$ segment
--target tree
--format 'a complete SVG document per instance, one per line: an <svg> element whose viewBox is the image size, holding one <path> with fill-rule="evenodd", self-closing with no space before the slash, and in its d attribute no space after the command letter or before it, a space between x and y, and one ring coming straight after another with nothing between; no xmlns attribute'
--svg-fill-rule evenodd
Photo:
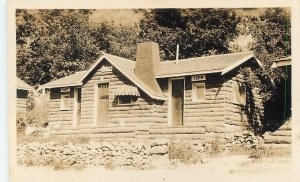
<svg viewBox="0 0 300 182"><path fill-rule="evenodd" d="M80 70L84 70L88 68L100 54L100 49L94 41L88 22L90 11L88 10L19 10L16 12L17 20L17 75L22 79L32 85L46 83L54 79L63 77Z"/></svg>
<svg viewBox="0 0 300 182"><path fill-rule="evenodd" d="M246 83L250 89L256 87L260 89L260 94L262 97L264 105L264 121L261 121L261 128L262 132L273 128L283 123L283 117L279 114L284 109L280 99L284 95L285 89L284 91L283 83L287 75L285 69L271 69L272 61L281 58L285 57L291 54L291 48L290 15L283 9L276 8L274 9L267 9L264 13L257 17L255 16L248 16L243 18L239 26L239 34L242 36L250 36L255 40L249 44L249 49L254 51L256 57L262 62L263 66L262 68L254 71L247 69L241 70L247 80Z"/></svg>
<svg viewBox="0 0 300 182"><path fill-rule="evenodd" d="M228 47L229 41L237 35L236 27L240 19L233 11L222 9L157 9L146 11L145 17L140 24L140 29L141 29L139 42L148 41L155 41L160 45L161 55L162 59L167 60L175 59L176 44L180 44L180 58L186 58L207 55L225 53L229 53Z"/></svg>

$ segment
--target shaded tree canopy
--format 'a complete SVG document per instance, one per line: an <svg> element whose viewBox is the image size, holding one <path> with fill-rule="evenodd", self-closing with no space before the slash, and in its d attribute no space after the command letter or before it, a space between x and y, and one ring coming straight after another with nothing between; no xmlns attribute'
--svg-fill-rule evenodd
<svg viewBox="0 0 300 182"><path fill-rule="evenodd" d="M111 21L106 17L99 23L93 23L90 18L97 10L16 10L17 75L32 86L46 83L52 80L66 76L77 71L85 70L104 52L135 60L136 42L154 41L159 43L162 60L170 60L175 59L176 45L180 44L180 59L185 58L241 51L239 40L243 40L242 36L250 37L251 41L244 46L244 50L253 50L258 58L264 63L265 67L258 75L273 84L272 80L281 81L284 74L274 73L270 71L271 60L290 54L290 15L283 10L278 8L268 9L257 15L238 13L247 10L227 9L172 9L132 10L142 16L139 22L134 24L123 24ZM260 84L262 90L269 92L274 84L267 88Z"/></svg>
<svg viewBox="0 0 300 182"><path fill-rule="evenodd" d="M236 27L240 19L232 10L218 9L155 9L145 13L145 17L141 20L140 27L141 29L139 41L157 41L161 49L161 53L162 59L167 60L175 59L176 45L180 44L180 58L196 57L199 56L224 53L229 53L228 44L231 39L237 35Z"/></svg>

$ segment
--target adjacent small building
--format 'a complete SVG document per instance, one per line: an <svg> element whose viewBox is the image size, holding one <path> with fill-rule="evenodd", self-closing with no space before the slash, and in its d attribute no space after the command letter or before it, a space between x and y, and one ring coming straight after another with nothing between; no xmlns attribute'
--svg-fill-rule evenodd
<svg viewBox="0 0 300 182"><path fill-rule="evenodd" d="M34 88L29 85L25 82L19 78L17 76L17 111L18 111L22 112L27 110L27 98L29 94L29 93L34 91Z"/></svg>
<svg viewBox="0 0 300 182"><path fill-rule="evenodd" d="M76 73L60 79L55 80L41 86L40 89L46 88L50 90L49 115L49 126L53 129L62 130L66 129L95 128L109 128L130 126L134 127L143 126L148 128L157 127L192 127L203 126L207 132L214 132L221 135L232 134L236 131L244 130L247 126L247 121L253 107L262 109L261 101L255 90L247 90L244 84L244 77L238 73L241 68L248 67L255 69L262 65L255 57L252 52L243 52L169 61L160 61L158 44L153 42L147 42L137 44L137 52L135 61L108 54L103 54L88 70ZM249 104L249 95L253 102Z"/></svg>
<svg viewBox="0 0 300 182"><path fill-rule="evenodd" d="M282 89L284 90L283 93L281 95L279 94L276 99L279 100L278 107L279 107L279 111L275 112L283 115L279 118L283 118L283 120L287 120L291 118L292 112L292 110L291 105L292 107L291 101L292 93L291 95L292 76L292 66L291 61L292 63L291 56L288 56L283 58L275 60L274 60L272 65L271 68L273 68L275 72L277 68L282 69L283 69L286 75L286 77L283 83L281 83L278 87L284 88ZM276 116L277 118L279 117L277 116Z"/></svg>

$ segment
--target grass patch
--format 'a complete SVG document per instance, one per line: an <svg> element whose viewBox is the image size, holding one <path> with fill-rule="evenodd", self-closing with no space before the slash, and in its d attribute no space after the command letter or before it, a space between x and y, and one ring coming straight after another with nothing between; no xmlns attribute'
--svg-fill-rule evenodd
<svg viewBox="0 0 300 182"><path fill-rule="evenodd" d="M286 157L291 155L291 150L287 148L280 148L276 147L276 148L271 146L265 147L267 146L259 146L259 147L255 149L251 149L250 151L249 158L257 159L266 158L282 157Z"/></svg>

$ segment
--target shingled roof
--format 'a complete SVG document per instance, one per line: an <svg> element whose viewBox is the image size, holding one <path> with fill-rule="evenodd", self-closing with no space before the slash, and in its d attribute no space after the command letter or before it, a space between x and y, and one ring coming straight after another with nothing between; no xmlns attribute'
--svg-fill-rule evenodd
<svg viewBox="0 0 300 182"><path fill-rule="evenodd" d="M74 86L78 86L82 85L79 81L85 73L87 71L80 71L65 77L52 81L40 86L39 89L42 88L52 88L59 87Z"/></svg>
<svg viewBox="0 0 300 182"><path fill-rule="evenodd" d="M154 76L157 78L172 77L189 75L198 74L215 73L219 73L224 74L239 66L245 62L249 60L254 59L260 66L261 64L259 61L255 59L252 52L239 52L241 53L236 53L193 58L188 59L184 59L176 61L165 61L160 63L160 71ZM48 83L39 87L42 88L51 88L69 86L79 86L83 85L84 80L103 60L107 60L111 64L138 87L144 92L152 98L160 100L165 100L166 98L162 92L163 91L154 90L146 85L146 84L137 77L134 71L136 62L131 60L108 54L104 54L91 66L89 70L76 73L68 76Z"/></svg>
<svg viewBox="0 0 300 182"><path fill-rule="evenodd" d="M156 78L169 77L189 75L196 74L201 74L221 72L223 74L238 66L248 60L254 57L253 52L241 52L237 53L217 55L203 57L199 57L187 59L183 59L176 61L167 61L161 62L160 72L156 74ZM257 60L258 64L261 63Z"/></svg>
<svg viewBox="0 0 300 182"><path fill-rule="evenodd" d="M19 78L17 76L17 89L24 90L34 90L34 88L29 85L25 82Z"/></svg>

